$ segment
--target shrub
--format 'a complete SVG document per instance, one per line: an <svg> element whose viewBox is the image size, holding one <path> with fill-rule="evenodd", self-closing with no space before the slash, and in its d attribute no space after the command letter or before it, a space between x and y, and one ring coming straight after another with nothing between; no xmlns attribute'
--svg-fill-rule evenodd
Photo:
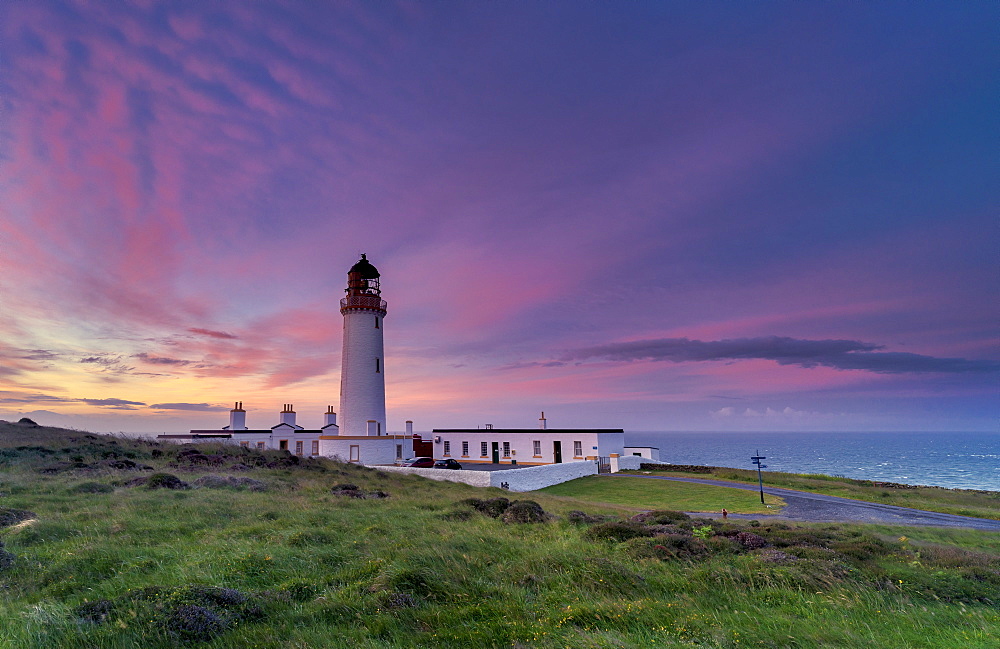
<svg viewBox="0 0 1000 649"><path fill-rule="evenodd" d="M767 545L767 541L762 537L751 532L739 532L736 536L736 541L746 549L759 549L764 547Z"/></svg>
<svg viewBox="0 0 1000 649"><path fill-rule="evenodd" d="M510 501L507 498L501 497L489 499L484 500L476 498L470 498L462 500L457 504L470 506L477 511L493 518L500 518L510 505Z"/></svg>
<svg viewBox="0 0 1000 649"><path fill-rule="evenodd" d="M97 482L85 482L77 485L69 490L72 493L109 493L114 491L114 488L110 485Z"/></svg>
<svg viewBox="0 0 1000 649"><path fill-rule="evenodd" d="M601 522L605 520L605 517L601 516L595 516L589 515L581 511L576 510L568 512L567 517L568 521L575 524L592 524Z"/></svg>
<svg viewBox="0 0 1000 649"><path fill-rule="evenodd" d="M501 520L505 523L544 523L549 518L542 508L538 503L529 500L519 501L512 502L509 506L503 513Z"/></svg>
<svg viewBox="0 0 1000 649"><path fill-rule="evenodd" d="M206 642L224 631L227 625L225 618L209 608L197 605L181 605L172 609L169 615L161 624L171 635L183 642Z"/></svg>
<svg viewBox="0 0 1000 649"><path fill-rule="evenodd" d="M341 483L332 487L331 491L335 492L342 491L359 491L360 489L357 485L348 483Z"/></svg>
<svg viewBox="0 0 1000 649"><path fill-rule="evenodd" d="M622 521L612 521L595 525L584 532L584 537L593 540L614 541L619 542L626 541L633 538L652 536L652 531L639 523Z"/></svg>
<svg viewBox="0 0 1000 649"><path fill-rule="evenodd" d="M189 488L188 483L184 482L174 475L166 473L158 473L151 475L146 481L144 486L148 489L185 489Z"/></svg>
<svg viewBox="0 0 1000 649"><path fill-rule="evenodd" d="M74 613L81 619L89 623L99 624L105 621L114 608L112 600L103 599L93 601L85 602L74 609Z"/></svg>
<svg viewBox="0 0 1000 649"><path fill-rule="evenodd" d="M9 508L0 508L0 528L5 527L12 526L24 521L36 518L36 513L26 510L21 510Z"/></svg>
<svg viewBox="0 0 1000 649"><path fill-rule="evenodd" d="M683 521L687 521L691 519L689 515L683 512L670 510L653 510L655 511L645 512L633 516L631 520L644 523L661 525L670 524Z"/></svg>
<svg viewBox="0 0 1000 649"><path fill-rule="evenodd" d="M15 563L16 557L15 555L3 549L3 544L0 540L0 571L10 568Z"/></svg>
<svg viewBox="0 0 1000 649"><path fill-rule="evenodd" d="M660 550L663 554L664 558L677 558L688 557L706 554L709 548L703 540L684 534L669 534L656 536L654 539L657 543L654 548Z"/></svg>

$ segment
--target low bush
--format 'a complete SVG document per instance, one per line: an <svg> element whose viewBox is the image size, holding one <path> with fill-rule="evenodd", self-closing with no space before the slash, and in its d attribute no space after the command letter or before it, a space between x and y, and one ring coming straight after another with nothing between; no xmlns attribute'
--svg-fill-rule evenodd
<svg viewBox="0 0 1000 649"><path fill-rule="evenodd" d="M647 527L639 523L628 521L609 521L611 522L602 523L595 525L584 532L584 537L591 540L620 542L639 537L647 537L653 535L653 531Z"/></svg>
<svg viewBox="0 0 1000 649"><path fill-rule="evenodd" d="M148 477L144 484L145 488L152 490L155 489L189 489L189 484L181 480L176 476L166 473L157 473Z"/></svg>
<svg viewBox="0 0 1000 649"><path fill-rule="evenodd" d="M584 512L576 510L574 510L567 513L567 520L572 523L577 524L593 524L603 522L608 518L604 516L597 516L589 515Z"/></svg>
<svg viewBox="0 0 1000 649"><path fill-rule="evenodd" d="M36 518L38 516L32 511L8 508L0 508L0 528L12 526L24 521Z"/></svg>
<svg viewBox="0 0 1000 649"><path fill-rule="evenodd" d="M110 485L97 482L83 482L68 490L71 493L109 493L114 491L114 488Z"/></svg>
<svg viewBox="0 0 1000 649"><path fill-rule="evenodd" d="M543 523L547 521L548 516L540 505L534 501L526 500L514 501L503 513L501 519L505 523Z"/></svg>
<svg viewBox="0 0 1000 649"><path fill-rule="evenodd" d="M644 512L633 516L631 520L642 523L663 525L692 520L690 516L684 512L669 510L654 510L656 511Z"/></svg>

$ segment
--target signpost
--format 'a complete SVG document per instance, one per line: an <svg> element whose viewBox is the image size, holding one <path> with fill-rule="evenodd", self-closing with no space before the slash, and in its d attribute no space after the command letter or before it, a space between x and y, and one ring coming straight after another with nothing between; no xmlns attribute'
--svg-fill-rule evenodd
<svg viewBox="0 0 1000 649"><path fill-rule="evenodd" d="M761 469L767 466L762 464L760 460L766 459L766 456L761 456L758 449L757 454L751 457L752 463L757 466L760 490L760 500L763 505L764 503L764 496Z"/></svg>

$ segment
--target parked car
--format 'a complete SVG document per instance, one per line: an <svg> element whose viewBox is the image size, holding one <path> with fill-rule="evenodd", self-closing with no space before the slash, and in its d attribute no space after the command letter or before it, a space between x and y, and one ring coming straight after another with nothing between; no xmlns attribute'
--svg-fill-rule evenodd
<svg viewBox="0 0 1000 649"><path fill-rule="evenodd" d="M440 459L434 462L433 468L446 469L453 469L458 470L462 468L461 464L453 459L450 458L446 459Z"/></svg>
<svg viewBox="0 0 1000 649"><path fill-rule="evenodd" d="M427 457L418 457L403 462L402 466L408 467L429 468L434 467L434 462L433 458Z"/></svg>

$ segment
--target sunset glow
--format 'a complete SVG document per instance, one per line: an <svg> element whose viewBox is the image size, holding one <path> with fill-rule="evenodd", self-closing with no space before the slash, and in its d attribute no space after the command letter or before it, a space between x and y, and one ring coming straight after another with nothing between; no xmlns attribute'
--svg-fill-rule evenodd
<svg viewBox="0 0 1000 649"><path fill-rule="evenodd" d="M533 426L543 409L551 427L591 426L646 430L996 430L1000 385L997 163L995 3L867 4L146 2L45 1L0 4L0 418L103 431L180 431L224 426L233 401L243 401L252 426L270 427L283 403L294 403L302 425L317 428L327 405L338 406L345 275L362 251L380 269L385 300L386 392L389 427Z"/></svg>

